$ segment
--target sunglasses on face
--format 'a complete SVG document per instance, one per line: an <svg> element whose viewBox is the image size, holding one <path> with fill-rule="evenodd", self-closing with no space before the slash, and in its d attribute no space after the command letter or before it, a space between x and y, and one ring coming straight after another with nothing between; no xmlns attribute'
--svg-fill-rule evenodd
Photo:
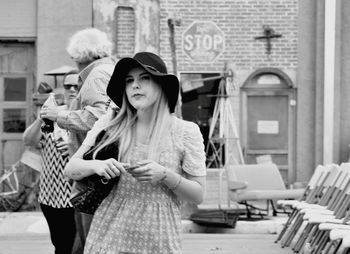
<svg viewBox="0 0 350 254"><path fill-rule="evenodd" d="M69 90L72 88L74 88L76 91L78 89L78 85L72 84L65 84L63 85L64 89Z"/></svg>

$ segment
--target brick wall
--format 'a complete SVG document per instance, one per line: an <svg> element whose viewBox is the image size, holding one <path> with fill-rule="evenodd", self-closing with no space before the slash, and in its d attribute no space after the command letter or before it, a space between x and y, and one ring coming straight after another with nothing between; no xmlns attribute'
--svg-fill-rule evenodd
<svg viewBox="0 0 350 254"><path fill-rule="evenodd" d="M116 11L116 29L117 27L116 35L116 39L115 52L117 57L120 58L129 56L133 55L134 51L135 43L135 16L134 9L130 7L118 7Z"/></svg>
<svg viewBox="0 0 350 254"><path fill-rule="evenodd" d="M160 0L161 12L161 42L160 49L161 55L167 59L167 63L171 66L171 55L169 43L169 33L167 23L167 18L171 15L181 19L181 26L175 27L178 67L178 71L221 71L225 61L231 61L235 63L237 69L254 70L261 67L276 67L285 70L291 70L296 69L297 61L297 24L298 4L298 0L210 0ZM201 20L214 21L225 34L225 50L223 54L212 63L193 63L189 57L183 53L181 46L182 33L192 22ZM265 23L274 29L276 33L282 34L282 38L272 40L272 53L269 59L265 53L266 47L266 43L261 41L256 41L254 37L263 35L263 31L262 27Z"/></svg>

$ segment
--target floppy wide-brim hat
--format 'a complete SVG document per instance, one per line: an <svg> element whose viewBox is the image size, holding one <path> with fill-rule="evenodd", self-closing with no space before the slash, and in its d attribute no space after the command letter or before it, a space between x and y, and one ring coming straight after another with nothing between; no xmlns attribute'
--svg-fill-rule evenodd
<svg viewBox="0 0 350 254"><path fill-rule="evenodd" d="M125 78L126 76L132 68L140 67L144 69L154 77L162 88L164 93L167 98L170 112L173 113L178 99L179 93L179 82L178 78L174 75L168 74L166 66L164 62L158 55L148 52L140 52L135 54L132 58L128 57L120 59L115 67L114 71L107 87L107 94L111 99L117 106L121 107L123 99L123 95L125 91Z"/></svg>

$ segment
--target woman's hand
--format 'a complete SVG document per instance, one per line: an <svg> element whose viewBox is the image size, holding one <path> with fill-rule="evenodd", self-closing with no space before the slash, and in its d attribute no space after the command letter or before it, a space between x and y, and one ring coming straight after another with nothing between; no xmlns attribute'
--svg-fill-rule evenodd
<svg viewBox="0 0 350 254"><path fill-rule="evenodd" d="M58 151L59 150L61 152L62 156L68 156L69 152L68 151L68 142L64 141L63 140L63 139L58 139L60 140L56 141L56 146Z"/></svg>
<svg viewBox="0 0 350 254"><path fill-rule="evenodd" d="M137 162L137 167L133 168L127 171L134 177L134 178L141 182L147 183L146 182L150 183L154 185L158 184L160 180L164 179L166 170L166 168L157 163L152 160L145 160Z"/></svg>
<svg viewBox="0 0 350 254"><path fill-rule="evenodd" d="M40 111L40 118L44 119L48 119L56 122L58 113L60 111L59 107L55 106L51 106L47 107L43 106Z"/></svg>
<svg viewBox="0 0 350 254"><path fill-rule="evenodd" d="M125 169L123 165L123 164L112 158L111 159L103 160L91 160L92 165L91 165L96 174L100 175L108 180L112 178L114 178L118 176L122 173L126 173Z"/></svg>

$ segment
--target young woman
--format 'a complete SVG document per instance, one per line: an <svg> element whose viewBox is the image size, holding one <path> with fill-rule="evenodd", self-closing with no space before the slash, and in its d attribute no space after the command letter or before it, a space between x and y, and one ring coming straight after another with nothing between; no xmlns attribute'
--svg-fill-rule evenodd
<svg viewBox="0 0 350 254"><path fill-rule="evenodd" d="M202 135L197 125L177 118L173 115L179 92L179 82L176 76L167 73L166 65L159 56L148 52L139 52L132 58L123 58L117 64L107 89L107 93L120 109L119 113L105 124L106 135L96 150L95 154L104 147L117 142L119 146L118 161L114 159L102 160L81 160L85 148L80 148L67 165L65 169L66 175L73 179L78 180L95 173L108 179L120 176L119 182L113 189L97 210L94 216L85 247L84 253L181 253L181 222L180 209L181 201L185 200L197 204L202 203L205 186L205 155ZM103 125L99 123L98 129Z"/></svg>

